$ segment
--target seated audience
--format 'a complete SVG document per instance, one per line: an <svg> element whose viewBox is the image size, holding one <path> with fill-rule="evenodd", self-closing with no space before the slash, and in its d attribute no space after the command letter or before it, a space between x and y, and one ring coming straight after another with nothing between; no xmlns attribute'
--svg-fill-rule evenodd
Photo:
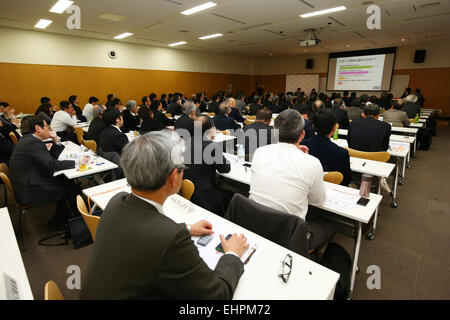
<svg viewBox="0 0 450 320"><path fill-rule="evenodd" d="M145 133L153 131L159 131L165 128L162 125L158 120L154 119L154 116L152 110L147 106L142 106L139 110L139 116L142 120L142 122L140 128L140 132Z"/></svg>
<svg viewBox="0 0 450 320"><path fill-rule="evenodd" d="M53 106L48 102L41 104L38 108L35 113L35 115L38 115L42 117L46 120L47 123L50 123L54 113L53 112Z"/></svg>
<svg viewBox="0 0 450 320"><path fill-rule="evenodd" d="M208 108L208 112L218 114L218 109L219 105L220 97L218 94L214 94L212 97L212 101L209 103Z"/></svg>
<svg viewBox="0 0 450 320"><path fill-rule="evenodd" d="M116 109L121 112L123 108L121 101L119 98L113 98L109 103L109 108L107 104L106 108L107 106L107 109Z"/></svg>
<svg viewBox="0 0 450 320"><path fill-rule="evenodd" d="M101 152L115 152L120 155L124 147L128 142L128 138L120 129L123 125L123 119L122 115L120 111L114 108L111 108L106 110L103 114L102 118L106 126L100 135L100 144Z"/></svg>
<svg viewBox="0 0 450 320"><path fill-rule="evenodd" d="M208 115L202 115L194 120L195 131L195 135L186 148L185 157L185 163L189 169L185 173L185 178L191 180L195 186L195 191L190 201L220 216L224 216L230 201L233 195L231 192L222 190L217 187L215 181L216 171L223 173L228 173L231 169L230 164L227 162L222 153L222 144L215 145L213 141L216 132L213 121ZM202 155L201 159L197 158L200 151Z"/></svg>
<svg viewBox="0 0 450 320"><path fill-rule="evenodd" d="M403 99L410 95L411 93L411 89L412 88L409 87L405 88L404 92L401 97L401 99Z"/></svg>
<svg viewBox="0 0 450 320"><path fill-rule="evenodd" d="M105 104L106 108L108 109L112 107L112 104L111 106L113 99L117 98L118 97L114 94L108 94L107 97L107 102Z"/></svg>
<svg viewBox="0 0 450 320"><path fill-rule="evenodd" d="M420 114L420 106L418 105L417 104L418 99L416 95L412 94L409 94L405 99L406 103L403 106L404 110L406 113L409 119L415 118L417 116L416 115Z"/></svg>
<svg viewBox="0 0 450 320"><path fill-rule="evenodd" d="M253 100L253 102L250 106L249 115L256 115L257 111L264 108L264 107L261 101L261 97L259 96L255 96Z"/></svg>
<svg viewBox="0 0 450 320"><path fill-rule="evenodd" d="M175 130L184 129L188 131L191 137L194 135L194 121L196 118L196 108L195 104L191 101L186 101L183 105L183 114L175 123Z"/></svg>
<svg viewBox="0 0 450 320"><path fill-rule="evenodd" d="M378 105L370 104L364 108L361 120L355 120L350 124L347 138L349 147L360 151L373 152L388 151L391 132L391 126L387 123L382 121L378 121L380 114L380 109Z"/></svg>
<svg viewBox="0 0 450 320"><path fill-rule="evenodd" d="M256 115L256 121L250 125L244 126L243 131L245 151L245 155L253 155L256 149L262 146L276 142L274 137L273 128L270 124L272 119L272 113L269 109L265 108L258 111Z"/></svg>
<svg viewBox="0 0 450 320"><path fill-rule="evenodd" d="M66 180L62 174L56 177L52 176L56 171L75 168L75 161L71 160L58 161L58 158L64 148L55 132L49 130L49 127L45 120L38 116L28 116L23 119L21 128L23 136L19 141L15 148L11 158L9 167L10 171L10 177L15 193L15 198L18 203L22 205L34 204L33 205L53 203L57 202L57 211L51 222L55 226L64 222L73 215L77 215L78 211L75 202L75 196L82 190L71 180ZM54 141L50 150L43 141L50 138ZM84 163L89 159L86 157L83 157L79 160ZM67 202L63 199L66 198Z"/></svg>
<svg viewBox="0 0 450 320"><path fill-rule="evenodd" d="M89 140L94 140L98 145L100 140L100 136L102 132L106 126L102 118L103 113L106 109L106 107L98 104L99 105L94 105L93 110L94 119L91 122L89 126L88 131L86 134L86 139Z"/></svg>
<svg viewBox="0 0 450 320"><path fill-rule="evenodd" d="M123 124L122 131L123 133L127 133L130 131L135 131L139 125L140 123L140 119L138 115L137 116L138 111L137 104L135 100L128 100L126 106L126 110L122 111L123 119Z"/></svg>
<svg viewBox="0 0 450 320"><path fill-rule="evenodd" d="M71 141L75 143L78 143L76 135L74 129L77 124L77 119L71 103L68 101L60 101L60 111L58 111L54 114L50 125L53 131L55 131L60 138L64 141Z"/></svg>
<svg viewBox="0 0 450 320"><path fill-rule="evenodd" d="M281 112L285 110L289 109L293 107L293 99L292 95L287 94L284 101L281 102L279 106L280 110L279 111Z"/></svg>
<svg viewBox="0 0 450 320"><path fill-rule="evenodd" d="M391 108L391 99L389 99L389 93L385 91L383 91L381 95L381 97L378 101L378 102L379 105L382 109L387 110Z"/></svg>
<svg viewBox="0 0 450 320"><path fill-rule="evenodd" d="M152 103L151 103L150 107L153 113L154 117L154 119L160 122L163 127L172 126L174 125L174 121L166 117L167 116L161 112L163 111L161 102L159 100Z"/></svg>
<svg viewBox="0 0 450 320"><path fill-rule="evenodd" d="M180 95L175 95L175 100L169 104L166 110L167 110L167 113L171 114L173 117L176 116L182 115L182 109L181 100L179 96Z"/></svg>
<svg viewBox="0 0 450 320"><path fill-rule="evenodd" d="M83 115L83 113L80 107L78 106L79 102L76 95L71 95L68 100L71 103L76 115L77 119L81 122L87 122L87 120Z"/></svg>
<svg viewBox="0 0 450 320"><path fill-rule="evenodd" d="M133 140L124 150L121 162L127 181L131 187L131 194L122 192L113 197L104 211L98 226L95 240L88 264L80 296L81 299L110 299L114 300L137 299L231 299L244 269L240 258L248 248L245 237L234 234L227 242L221 234L220 238L225 254L219 260L215 269L211 270L200 257L191 237L214 233L214 229L210 222L203 220L191 225L179 224L165 216L163 206L167 198L180 190L183 177L184 165L172 157L175 146L174 139L165 131L149 133Z"/></svg>
<svg viewBox="0 0 450 320"><path fill-rule="evenodd" d="M315 113L313 120L314 127L317 134L311 138L303 140L301 143L309 148L309 154L317 158L321 163L324 172L328 172L337 171L343 174L344 178L341 184L348 186L352 179L350 164L350 159L348 151L334 143L330 140L337 128L337 123L335 113L328 109L320 110Z"/></svg>
<svg viewBox="0 0 450 320"><path fill-rule="evenodd" d="M294 106L295 110L299 112L304 120L305 124L304 125L305 137L303 138L307 139L312 137L316 134L314 129L312 120L310 118L309 109L309 105L307 104L302 104L300 105L296 105ZM312 114L311 117L312 119Z"/></svg>
<svg viewBox="0 0 450 320"><path fill-rule="evenodd" d="M230 111L229 117L233 118L236 122L244 123L245 119L240 112L236 105L236 100L233 98L229 98L227 102L228 102L231 108L231 113Z"/></svg>
<svg viewBox="0 0 450 320"><path fill-rule="evenodd" d="M358 120L362 118L361 114L362 114L361 104L361 100L357 98L353 98L351 104L349 108L348 106L346 110L348 115L349 121L351 121Z"/></svg>
<svg viewBox="0 0 450 320"><path fill-rule="evenodd" d="M14 144L11 140L9 134L10 131L8 127L5 130L4 122L2 119L0 122L0 163L4 163L9 164L9 161L14 149Z"/></svg>
<svg viewBox="0 0 450 320"><path fill-rule="evenodd" d="M403 110L403 105L402 101L400 101L392 100L392 106L390 110L384 112L383 115L383 121L390 123L394 125L403 126L410 126L411 122L407 115Z"/></svg>
<svg viewBox="0 0 450 320"><path fill-rule="evenodd" d="M322 165L318 159L308 154L308 149L300 144L304 137L304 121L299 112L295 110L285 110L275 118L275 128L278 132L279 142L258 148L254 155L251 168L252 175L250 187L250 199L269 207L284 212L296 215L308 221L312 230L312 238L310 238L310 248L315 248L330 240L334 233L334 229L322 222L317 222L307 219L308 205L322 205L326 198Z"/></svg>
<svg viewBox="0 0 450 320"><path fill-rule="evenodd" d="M339 128L347 129L349 125L349 118L347 112L344 108L344 103L343 99L339 98L338 98L334 100L333 105L333 110L336 117L337 122L339 126Z"/></svg>
<svg viewBox="0 0 450 320"><path fill-rule="evenodd" d="M99 101L99 99L93 96L92 95L89 99L88 105L87 103L85 106L82 114L86 119L88 121L92 121L95 117L95 115L93 113L93 111L94 105L98 105Z"/></svg>
<svg viewBox="0 0 450 320"><path fill-rule="evenodd" d="M220 130L236 130L241 129L241 126L237 123L236 123L234 118L230 117L229 115L231 112L231 106L226 102L224 102L220 104L218 112L214 118L214 122L217 129Z"/></svg>
<svg viewBox="0 0 450 320"><path fill-rule="evenodd" d="M247 114L249 110L248 109L245 102L245 94L243 93L239 93L236 100L236 106L241 114Z"/></svg>

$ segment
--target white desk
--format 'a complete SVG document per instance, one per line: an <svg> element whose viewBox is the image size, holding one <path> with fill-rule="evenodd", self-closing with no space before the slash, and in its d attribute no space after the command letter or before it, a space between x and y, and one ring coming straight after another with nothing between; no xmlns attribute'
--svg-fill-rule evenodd
<svg viewBox="0 0 450 320"><path fill-rule="evenodd" d="M82 172L75 168L71 169L61 170L54 173L54 177L63 174L69 179L73 179L81 177L88 175L91 175L110 170L115 169L119 166L99 156L94 156L90 161L88 165L89 169ZM62 143L65 147L65 148L58 159L63 159L66 155L78 153L82 152L86 152L87 150L84 146L80 146L70 141L67 141Z"/></svg>
<svg viewBox="0 0 450 320"><path fill-rule="evenodd" d="M350 297L353 291L359 253L362 233L361 229L362 223L369 223L369 222L379 205L382 199L381 195L370 193L370 201L366 207L355 205L350 208L340 209L334 206L327 205L328 200L322 205L317 207L331 213L337 217L346 219L346 223L350 222L354 229L356 235L354 248L351 280ZM243 166L243 162L237 162L237 156L226 154L226 158L231 162L231 169L229 173L218 173L219 176L238 182L248 187L250 186L251 180L251 169ZM327 199L334 191L346 193L346 194L359 195L359 190L324 182L327 195Z"/></svg>
<svg viewBox="0 0 450 320"><path fill-rule="evenodd" d="M262 244L262 249L256 251L248 264L244 266L245 271L240 280L233 297L236 300L276 300L281 299L286 300L290 299L303 300L319 300L332 299L334 294L336 284L339 278L339 274L274 243L247 230L206 210L191 203L189 211L185 213L170 204L170 199L176 199L180 195L172 195L164 205L164 213L176 222L194 223L203 219L213 221L213 230L216 223L227 226L227 229L232 229L247 236L256 239L258 244ZM130 192L130 188L124 178L110 183L83 190L84 194L91 198L100 208L104 209L111 198L119 192ZM287 252L293 257L293 268L288 283L284 284L277 275L278 269ZM213 239L208 246L214 251L214 245L219 241L219 235L215 234Z"/></svg>
<svg viewBox="0 0 450 320"><path fill-rule="evenodd" d="M0 281L4 281L2 274L5 273L16 280L18 287L21 299L26 300L34 300L29 282L18 245L14 232L14 230L9 215L8 209L5 207L0 209L0 251L1 255L0 264ZM1 283L0 286L4 286Z"/></svg>
<svg viewBox="0 0 450 320"><path fill-rule="evenodd" d="M424 124L425 120L422 124L420 120L419 119L419 123L415 124L417 123L412 123L411 122L410 127L415 128L420 128L424 127Z"/></svg>

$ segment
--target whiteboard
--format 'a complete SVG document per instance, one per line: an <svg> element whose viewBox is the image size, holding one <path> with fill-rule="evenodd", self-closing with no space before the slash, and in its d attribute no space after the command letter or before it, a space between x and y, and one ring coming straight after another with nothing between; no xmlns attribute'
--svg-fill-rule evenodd
<svg viewBox="0 0 450 320"><path fill-rule="evenodd" d="M297 88L301 88L303 92L307 95L309 95L309 94L314 87L318 92L319 88L319 76L318 74L314 74L312 75L287 75L286 78L286 92L296 92Z"/></svg>

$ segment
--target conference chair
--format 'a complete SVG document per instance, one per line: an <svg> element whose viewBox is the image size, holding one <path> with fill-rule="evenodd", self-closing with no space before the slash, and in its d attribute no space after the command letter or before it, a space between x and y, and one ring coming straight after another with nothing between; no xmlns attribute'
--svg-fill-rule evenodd
<svg viewBox="0 0 450 320"><path fill-rule="evenodd" d="M256 121L256 115L252 115L247 117L248 120L252 120Z"/></svg>
<svg viewBox="0 0 450 320"><path fill-rule="evenodd" d="M58 286L54 281L50 280L45 284L44 291L44 300L64 300L64 298Z"/></svg>
<svg viewBox="0 0 450 320"><path fill-rule="evenodd" d="M19 208L19 228L22 240L21 243L22 245L21 250L23 253L26 249L26 245L25 224L25 215L27 211L31 208L32 208L32 205L28 204L29 205L23 205L19 204L16 202L13 187L8 176L5 173L1 172L0 177L4 184L10 192L13 204L18 208Z"/></svg>
<svg viewBox="0 0 450 320"><path fill-rule="evenodd" d="M180 192L181 196L188 200L190 200L195 190L195 186L193 182L187 179L183 179L182 184L182 186Z"/></svg>
<svg viewBox="0 0 450 320"><path fill-rule="evenodd" d="M93 240L95 241L96 230L98 225L99 220L100 222L100 217L98 216L92 215L88 213L88 210L83 199L80 195L77 195L77 207L83 218L91 234Z"/></svg>
<svg viewBox="0 0 450 320"><path fill-rule="evenodd" d="M10 131L9 136L11 140L14 144L15 146L18 142L18 140L15 134L13 133L15 132L11 132Z"/></svg>
<svg viewBox="0 0 450 320"><path fill-rule="evenodd" d="M327 172L324 176L324 181L335 184L340 184L343 180L343 174L337 171L332 171L334 172Z"/></svg>
<svg viewBox="0 0 450 320"><path fill-rule="evenodd" d="M211 112L207 114L211 117L213 117L217 114L213 112Z"/></svg>
<svg viewBox="0 0 450 320"><path fill-rule="evenodd" d="M9 169L7 164L5 163L1 163L0 166L0 172L5 174L8 178L9 176ZM4 200L5 208L7 205L7 187L4 183L3 185L4 193Z"/></svg>
<svg viewBox="0 0 450 320"><path fill-rule="evenodd" d="M75 131L78 143L79 144L81 145L83 140L83 136L84 132L82 128L78 127L75 127Z"/></svg>
<svg viewBox="0 0 450 320"><path fill-rule="evenodd" d="M97 144L95 140L84 140L83 138L82 143L87 149L92 150L95 154L97 151Z"/></svg>
<svg viewBox="0 0 450 320"><path fill-rule="evenodd" d="M378 161L382 162L386 162L390 159L390 155L387 151L379 152L366 152L353 149L349 148L347 148L350 157L362 158L363 159Z"/></svg>
<svg viewBox="0 0 450 320"><path fill-rule="evenodd" d="M171 118L172 116L173 115L169 113L165 113L165 116Z"/></svg>
<svg viewBox="0 0 450 320"><path fill-rule="evenodd" d="M252 121L247 118L244 122L245 127L246 126L251 124L255 122L253 121Z"/></svg>

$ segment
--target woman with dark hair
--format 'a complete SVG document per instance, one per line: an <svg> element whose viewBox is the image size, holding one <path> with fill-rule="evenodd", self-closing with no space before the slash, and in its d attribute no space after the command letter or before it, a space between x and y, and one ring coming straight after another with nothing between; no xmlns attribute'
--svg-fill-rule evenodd
<svg viewBox="0 0 450 320"><path fill-rule="evenodd" d="M153 131L159 131L163 129L164 128L161 123L161 122L155 119L154 118L154 114L152 110L147 106L141 106L138 112L139 117L142 119L141 126L141 132L145 133Z"/></svg>
<svg viewBox="0 0 450 320"><path fill-rule="evenodd" d="M35 115L39 115L47 121L49 124L53 116L53 110L52 105L48 102L46 103L44 103L39 106L35 113Z"/></svg>

